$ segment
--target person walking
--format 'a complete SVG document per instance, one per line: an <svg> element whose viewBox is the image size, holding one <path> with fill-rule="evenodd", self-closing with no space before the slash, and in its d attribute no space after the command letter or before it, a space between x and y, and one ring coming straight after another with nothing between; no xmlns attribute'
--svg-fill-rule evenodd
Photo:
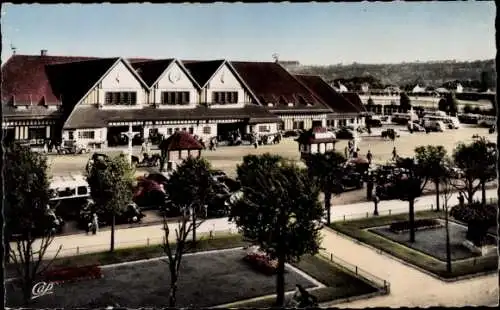
<svg viewBox="0 0 500 310"><path fill-rule="evenodd" d="M373 157L371 152L372 151L368 150L366 157L368 161L368 164L371 165L372 161L372 157Z"/></svg>
<svg viewBox="0 0 500 310"><path fill-rule="evenodd" d="M459 204L462 208L464 204L464 202L465 200L463 195L462 192L459 192L458 201L459 199Z"/></svg>
<svg viewBox="0 0 500 310"><path fill-rule="evenodd" d="M96 234L98 231L98 217L96 213L93 213L93 217L92 222L93 220L92 227L92 231L93 235L97 235Z"/></svg>
<svg viewBox="0 0 500 310"><path fill-rule="evenodd" d="M397 154L396 147L394 147L392 153L393 157L392 158L393 161L396 161L397 158Z"/></svg>
<svg viewBox="0 0 500 310"><path fill-rule="evenodd" d="M347 145L344 150L345 156L347 160L349 157L349 149Z"/></svg>

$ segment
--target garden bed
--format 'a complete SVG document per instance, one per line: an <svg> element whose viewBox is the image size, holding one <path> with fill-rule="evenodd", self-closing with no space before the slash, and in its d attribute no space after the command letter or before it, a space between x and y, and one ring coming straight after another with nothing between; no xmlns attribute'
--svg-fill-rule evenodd
<svg viewBox="0 0 500 310"><path fill-rule="evenodd" d="M414 223L415 230L423 230L442 227L442 225L438 220L434 219L418 219L420 220L415 220ZM398 222L395 222L390 225L389 230L395 233L400 234L410 231L410 221L402 221Z"/></svg>
<svg viewBox="0 0 500 310"><path fill-rule="evenodd" d="M408 214L399 214L397 215L376 217L352 221L343 222L339 222L331 224L331 228L394 256L440 277L450 279L483 272L496 271L498 267L498 256L494 255L482 257L474 257L470 259L464 259L452 261L452 272L446 272L446 263L419 250L413 249L406 245L389 239L368 230L377 227L388 226L394 222L403 221L408 221ZM415 212L415 220L428 219L437 219L445 215L441 212L429 211ZM416 233L416 240L419 241L419 233Z"/></svg>

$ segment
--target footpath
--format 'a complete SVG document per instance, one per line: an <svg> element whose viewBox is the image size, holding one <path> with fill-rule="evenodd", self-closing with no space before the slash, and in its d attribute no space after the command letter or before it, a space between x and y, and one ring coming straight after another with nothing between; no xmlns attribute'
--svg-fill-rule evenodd
<svg viewBox="0 0 500 310"><path fill-rule="evenodd" d="M412 267L405 265L386 255L380 254L369 248L336 234L328 229L324 229L322 247L336 256L372 274L389 282L391 290L389 295L380 296L331 306L342 308L389 307L426 307L435 306L452 307L475 306L491 306L498 305L499 291L499 280L498 273L455 282L449 282L441 281Z"/></svg>

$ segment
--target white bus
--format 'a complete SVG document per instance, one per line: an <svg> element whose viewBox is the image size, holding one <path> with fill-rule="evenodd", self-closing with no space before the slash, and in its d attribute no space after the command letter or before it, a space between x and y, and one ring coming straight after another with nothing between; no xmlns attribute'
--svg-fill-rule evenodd
<svg viewBox="0 0 500 310"><path fill-rule="evenodd" d="M90 188L84 176L80 174L73 175L72 173L68 175L54 176L51 181L49 188L50 188L51 198L51 202L56 202L64 200L86 198L90 197Z"/></svg>
<svg viewBox="0 0 500 310"><path fill-rule="evenodd" d="M436 121L440 121L445 124L448 129L459 129L460 127L460 123L458 118L453 116L448 116L445 112L441 111L434 111L436 112L426 113L422 119L422 124L425 128L430 127L435 125L433 125Z"/></svg>

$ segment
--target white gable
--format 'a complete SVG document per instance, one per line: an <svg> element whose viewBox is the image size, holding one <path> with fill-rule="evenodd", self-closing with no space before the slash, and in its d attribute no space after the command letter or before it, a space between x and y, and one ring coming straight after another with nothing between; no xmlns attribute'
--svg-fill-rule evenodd
<svg viewBox="0 0 500 310"><path fill-rule="evenodd" d="M219 68L213 76L208 82L205 88L206 94L206 102L213 103L213 92L238 92L238 103L234 104L219 105L215 104L211 104L211 107L218 108L230 108L241 107L245 104L251 102L251 97L242 84L228 67L227 64L225 64Z"/></svg>
<svg viewBox="0 0 500 310"><path fill-rule="evenodd" d="M194 84L176 62L173 62L166 70L157 83L157 88L162 89L173 89L171 90L180 89L196 89Z"/></svg>
<svg viewBox="0 0 500 310"><path fill-rule="evenodd" d="M209 86L209 89L232 90L243 89L243 86L225 63L214 75L208 82Z"/></svg>
<svg viewBox="0 0 500 310"><path fill-rule="evenodd" d="M133 89L142 89L143 87L142 85L136 77L122 61L119 61L112 69L104 78L102 81L102 89L114 89L119 90L124 89L128 90Z"/></svg>
<svg viewBox="0 0 500 310"><path fill-rule="evenodd" d="M118 61L103 78L100 83L85 96L82 101L83 104L103 104L105 101L105 92L115 92L119 91L128 92L136 92L137 96L137 105L134 107L139 107L147 102L147 90L143 85L122 61ZM131 108L130 106L126 108Z"/></svg>
<svg viewBox="0 0 500 310"><path fill-rule="evenodd" d="M161 108L172 108L176 109L183 108L194 108L199 100L199 93L197 88L192 81L176 62L173 62L160 77L156 84L152 88L149 95L149 102L157 104ZM189 92L189 105L168 105L160 104L162 99L162 92Z"/></svg>

